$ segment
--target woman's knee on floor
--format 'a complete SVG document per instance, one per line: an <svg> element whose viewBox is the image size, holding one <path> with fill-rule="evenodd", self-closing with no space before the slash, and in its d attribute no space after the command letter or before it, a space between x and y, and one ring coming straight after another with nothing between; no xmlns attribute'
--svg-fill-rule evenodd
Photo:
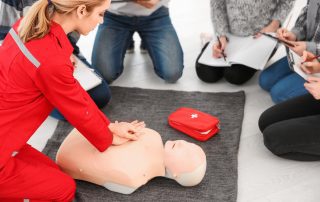
<svg viewBox="0 0 320 202"><path fill-rule="evenodd" d="M253 77L253 76L257 70L243 65L232 65L232 66L225 69L225 71L224 76L227 81L232 84L239 85L243 84Z"/></svg>
<svg viewBox="0 0 320 202"><path fill-rule="evenodd" d="M270 91L271 87L272 89L273 83L269 82L272 80L270 79L273 75L271 73L265 70L261 72L259 76L259 85L262 89L266 91Z"/></svg>
<svg viewBox="0 0 320 202"><path fill-rule="evenodd" d="M279 125L278 123L274 123L274 124L268 126L263 130L263 134L264 144L269 151L278 156L281 156L286 153L284 149L285 143L285 134L282 134L283 130L279 130Z"/></svg>
<svg viewBox="0 0 320 202"><path fill-rule="evenodd" d="M203 81L208 83L212 83L216 82L222 78L223 76L225 67L214 67L200 64L196 64L196 72L198 77Z"/></svg>
<svg viewBox="0 0 320 202"><path fill-rule="evenodd" d="M180 79L183 73L183 72L182 68L181 70L172 71L166 72L167 73L163 74L163 78L166 82L170 83L174 83Z"/></svg>
<svg viewBox="0 0 320 202"><path fill-rule="evenodd" d="M183 73L183 64L179 65L181 66L164 66L160 67L158 65L156 69L155 67L155 73L161 78L167 82L171 83L175 83L176 81L180 79ZM171 67L173 68L170 68Z"/></svg>
<svg viewBox="0 0 320 202"><path fill-rule="evenodd" d="M274 103L279 103L296 97L307 94L308 92L303 85L303 83L302 82L294 81L293 82L286 78L289 78L287 77L280 81L271 88L270 93L272 99Z"/></svg>

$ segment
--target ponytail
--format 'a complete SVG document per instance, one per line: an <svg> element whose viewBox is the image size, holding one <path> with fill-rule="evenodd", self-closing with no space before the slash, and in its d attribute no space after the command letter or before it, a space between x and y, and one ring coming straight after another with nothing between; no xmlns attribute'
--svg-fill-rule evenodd
<svg viewBox="0 0 320 202"><path fill-rule="evenodd" d="M65 14L69 14L73 11L77 9L81 5L85 5L88 12L92 11L94 7L102 5L105 0L39 0L35 3L34 3L23 18L18 28L18 32L21 40L25 43L33 39L39 39L43 37L50 32L50 23L54 13Z"/></svg>
<svg viewBox="0 0 320 202"><path fill-rule="evenodd" d="M54 6L52 2L47 0L38 0L34 5L33 4L27 13L27 14L22 20L20 24L18 29L19 35L22 41L25 43L33 39L38 39L43 37L49 32L50 28L50 20L53 14L54 10Z"/></svg>

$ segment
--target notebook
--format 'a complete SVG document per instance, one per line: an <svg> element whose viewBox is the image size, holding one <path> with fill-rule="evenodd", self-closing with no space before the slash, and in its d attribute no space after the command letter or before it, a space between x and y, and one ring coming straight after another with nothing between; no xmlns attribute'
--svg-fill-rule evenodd
<svg viewBox="0 0 320 202"><path fill-rule="evenodd" d="M305 79L310 76L319 77L320 79L320 73L310 74L306 74L305 71L304 73L300 67L302 61L300 56L289 48L287 47L286 46L287 60L288 58L289 67L290 67L292 71L294 71L298 74Z"/></svg>
<svg viewBox="0 0 320 202"><path fill-rule="evenodd" d="M97 86L102 83L102 78L94 72L92 68L89 67L79 59L80 58L75 57L77 62L75 63L77 64L73 74L80 84L86 91L91 89Z"/></svg>
<svg viewBox="0 0 320 202"><path fill-rule="evenodd" d="M225 50L226 58L226 62L223 57L221 58L214 58L212 55L212 50L213 44L217 42L213 39L206 48L201 56L198 61L198 63L210 66L221 67L225 67L230 66L233 64L241 64L259 70L263 70L270 57L277 44L277 41L263 35L260 37L255 39L253 36L244 37L240 37L229 34L227 36L229 41L227 46Z"/></svg>

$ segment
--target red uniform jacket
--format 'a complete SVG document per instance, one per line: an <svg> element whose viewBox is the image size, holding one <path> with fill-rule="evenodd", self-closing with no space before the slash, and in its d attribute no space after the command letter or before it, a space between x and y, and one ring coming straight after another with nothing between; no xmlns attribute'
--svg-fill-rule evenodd
<svg viewBox="0 0 320 202"><path fill-rule="evenodd" d="M7 160L24 145L55 107L65 116L70 123L74 126L100 151L104 151L112 142L112 134L108 127L110 122L98 108L87 93L73 76L74 67L70 61L70 57L73 49L66 35L60 25L53 22L49 33L43 38L29 41L24 45L22 43L17 43L12 34L8 34L0 48L0 169L3 167ZM14 26L16 34L17 25Z"/></svg>

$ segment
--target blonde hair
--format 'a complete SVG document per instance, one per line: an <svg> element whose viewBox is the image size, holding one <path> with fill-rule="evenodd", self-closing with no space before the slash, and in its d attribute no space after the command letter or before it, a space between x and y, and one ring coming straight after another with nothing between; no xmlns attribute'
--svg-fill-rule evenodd
<svg viewBox="0 0 320 202"><path fill-rule="evenodd" d="M39 0L35 3L34 3L23 18L18 28L19 35L23 42L25 43L33 39L38 39L43 37L49 32L50 28L50 23L54 13L56 12L60 14L68 14L77 9L81 5L85 5L88 12L92 11L94 7L102 5L105 0Z"/></svg>

